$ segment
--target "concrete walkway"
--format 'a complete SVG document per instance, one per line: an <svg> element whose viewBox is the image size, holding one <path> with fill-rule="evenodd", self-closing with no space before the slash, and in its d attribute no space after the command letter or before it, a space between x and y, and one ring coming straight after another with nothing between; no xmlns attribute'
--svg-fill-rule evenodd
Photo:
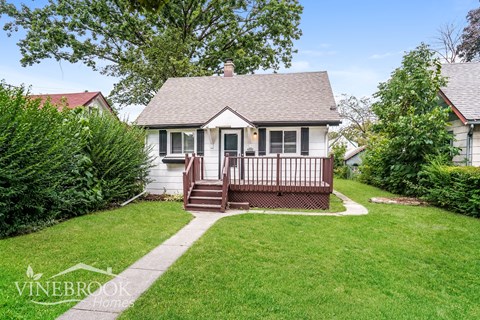
<svg viewBox="0 0 480 320"><path fill-rule="evenodd" d="M195 217L192 221L170 238L137 261L117 276L103 285L102 287L80 302L58 318L62 320L108 320L115 319L130 306L179 258L212 226L221 218L234 215L248 213L273 214L339 216L368 214L367 209L338 192L334 191L335 195L343 201L346 211L337 213L258 211L230 210L226 213L191 212Z"/></svg>

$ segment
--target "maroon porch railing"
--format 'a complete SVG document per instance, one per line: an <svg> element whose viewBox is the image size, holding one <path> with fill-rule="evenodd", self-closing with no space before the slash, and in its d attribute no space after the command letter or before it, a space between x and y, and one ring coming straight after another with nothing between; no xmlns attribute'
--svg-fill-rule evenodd
<svg viewBox="0 0 480 320"><path fill-rule="evenodd" d="M187 153L185 156L185 170L183 173L183 189L184 207L186 207L192 190L194 186L195 181L203 180L204 176L204 164L203 157L196 156L193 153L190 158Z"/></svg>
<svg viewBox="0 0 480 320"><path fill-rule="evenodd" d="M227 154L224 159L224 163L222 171L222 193L221 212L225 212L227 206L228 198L228 193L230 181L230 162L229 155Z"/></svg>
<svg viewBox="0 0 480 320"><path fill-rule="evenodd" d="M259 156L254 157L238 156L233 156L227 157L230 163L229 168L229 178L230 190L237 191L291 192L312 193L310 192L329 193L333 191L333 157L313 157L291 156L282 156L278 155L271 157Z"/></svg>

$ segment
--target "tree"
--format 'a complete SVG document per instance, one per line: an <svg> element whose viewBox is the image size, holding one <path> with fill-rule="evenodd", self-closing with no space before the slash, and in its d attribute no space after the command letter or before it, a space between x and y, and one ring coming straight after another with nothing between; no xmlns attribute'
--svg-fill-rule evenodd
<svg viewBox="0 0 480 320"><path fill-rule="evenodd" d="M299 26L302 7L297 0L230 0L226 1L204 0L167 1L157 10L132 10L131 0L50 0L43 8L33 9L23 5L19 8L5 0L0 0L0 14L7 14L12 20L3 26L9 35L23 27L26 31L25 37L18 42L22 56L21 62L23 66L29 66L49 58L75 63L80 62L106 75L120 78L111 94L112 99L121 105L132 104L147 104L168 77L207 75L220 73L223 61L227 58L235 59L237 74L251 73L260 68L278 70L282 64L289 68L294 51L293 42L302 35Z"/></svg>
<svg viewBox="0 0 480 320"><path fill-rule="evenodd" d="M373 126L373 134L369 142L362 165L362 180L396 193L407 194L415 194L418 183L418 175L423 165L427 164L430 159L436 156L456 154L457 150L450 145L451 134L447 131L449 108L442 107L438 95L439 89L446 84L446 80L441 74L441 64L426 44L421 45L403 57L402 65L393 72L389 80L379 85L379 90L374 96L379 100L373 104L373 110L379 119Z"/></svg>
<svg viewBox="0 0 480 320"><path fill-rule="evenodd" d="M461 57L468 61L476 61L480 60L480 8L471 10L467 15L468 26L464 28L461 38L461 42L458 48Z"/></svg>
<svg viewBox="0 0 480 320"><path fill-rule="evenodd" d="M376 118L372 108L371 98L365 97L359 99L354 96L343 94L341 99L337 106L339 113L343 120L342 128L340 128L339 135L342 135L349 140L355 142L359 145L365 145L367 142L367 137Z"/></svg>
<svg viewBox="0 0 480 320"><path fill-rule="evenodd" d="M344 159L346 153L347 147L345 144L341 143L337 144L336 144L332 147L330 155L334 155L334 173L337 177L342 178L347 178L347 168Z"/></svg>
<svg viewBox="0 0 480 320"><path fill-rule="evenodd" d="M438 33L434 40L432 49L440 56L440 59L447 63L451 63L460 62L461 60L458 47L460 43L461 37L461 30L454 23L448 23L443 25L438 29Z"/></svg>
<svg viewBox="0 0 480 320"><path fill-rule="evenodd" d="M157 11L161 9L164 5L170 1L171 0L129 0L130 5L132 9L137 10Z"/></svg>

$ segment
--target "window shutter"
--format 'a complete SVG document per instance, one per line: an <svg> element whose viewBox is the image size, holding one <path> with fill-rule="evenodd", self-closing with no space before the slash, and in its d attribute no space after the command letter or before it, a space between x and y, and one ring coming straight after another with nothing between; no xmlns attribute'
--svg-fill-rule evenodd
<svg viewBox="0 0 480 320"><path fill-rule="evenodd" d="M258 155L261 156L265 156L266 154L266 128L261 128L259 129L258 130Z"/></svg>
<svg viewBox="0 0 480 320"><path fill-rule="evenodd" d="M308 156L309 154L309 128L301 128L301 155Z"/></svg>
<svg viewBox="0 0 480 320"><path fill-rule="evenodd" d="M167 152L167 131L165 130L159 130L159 155L162 156L166 156Z"/></svg>
<svg viewBox="0 0 480 320"><path fill-rule="evenodd" d="M202 156L204 155L204 131L203 129L199 129L196 131L197 137L197 155Z"/></svg>

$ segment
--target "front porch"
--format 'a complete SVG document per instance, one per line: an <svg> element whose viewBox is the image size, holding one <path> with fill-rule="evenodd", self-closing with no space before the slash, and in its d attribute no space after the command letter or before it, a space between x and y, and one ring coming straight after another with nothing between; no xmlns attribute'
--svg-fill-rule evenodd
<svg viewBox="0 0 480 320"><path fill-rule="evenodd" d="M333 157L312 157L298 156L294 157L270 156L247 157L243 156L224 156L220 180L204 180L204 158L194 155L185 157L185 169L183 177L184 208L188 210L205 211L218 211L223 212L230 207L235 208L261 207L268 208L329 209L329 196L333 189Z"/></svg>

